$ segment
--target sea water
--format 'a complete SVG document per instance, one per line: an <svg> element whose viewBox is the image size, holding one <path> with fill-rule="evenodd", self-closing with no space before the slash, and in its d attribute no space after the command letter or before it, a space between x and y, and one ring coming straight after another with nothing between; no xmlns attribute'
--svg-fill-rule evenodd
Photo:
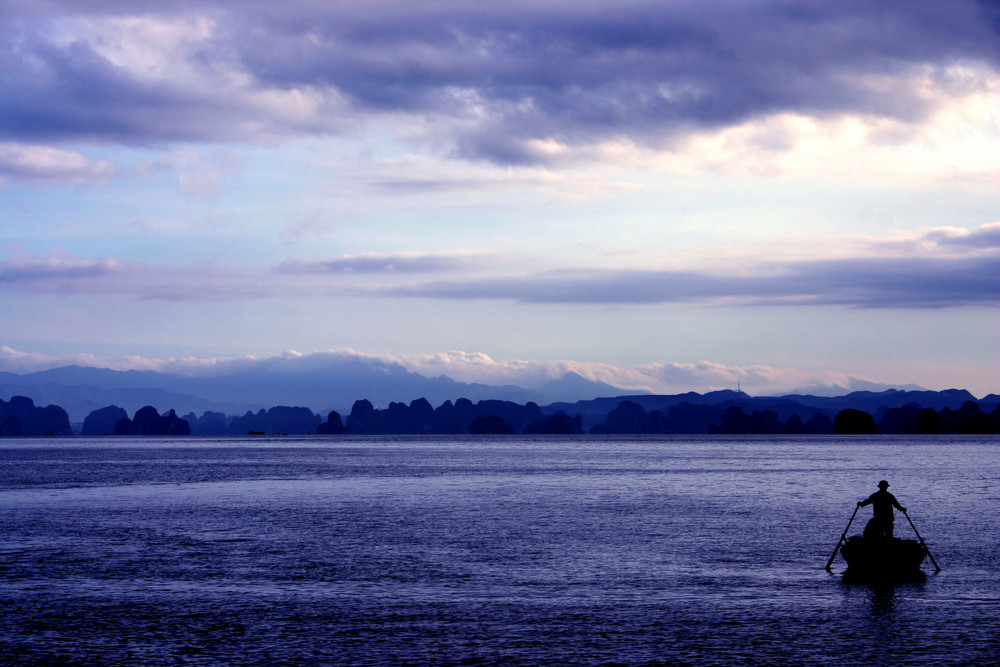
<svg viewBox="0 0 1000 667"><path fill-rule="evenodd" d="M0 440L0 664L180 665L603 665L954 665L995 664L1000 658L1000 439L993 437L510 437L92 438ZM943 571L924 560L924 581L887 587L845 584L839 555L830 574L824 568L857 505L885 477ZM898 515L896 535L914 537L906 517ZM850 532L860 532L871 508L862 508Z"/></svg>

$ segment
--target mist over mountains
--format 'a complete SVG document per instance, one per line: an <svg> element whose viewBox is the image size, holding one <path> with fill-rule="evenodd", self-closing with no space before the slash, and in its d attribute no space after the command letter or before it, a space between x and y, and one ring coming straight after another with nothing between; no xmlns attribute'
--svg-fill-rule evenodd
<svg viewBox="0 0 1000 667"><path fill-rule="evenodd" d="M91 411L110 405L120 406L131 413L146 405L168 406L181 414L211 411L235 415L277 405L303 406L323 414L333 409L346 414L357 399L367 399L377 406L397 401L424 398L435 405L462 397L472 400L504 400L522 404L530 402L543 405L560 401L569 402L630 393L604 383L590 381L573 372L533 388L517 386L460 382L443 375L431 378L407 370L401 365L378 360L346 359L324 359L322 363L309 365L294 363L253 365L218 373L185 374L130 370L124 371L78 366L68 366L24 374L0 372L0 397L29 396L39 405L55 404L64 408L74 422L82 421Z"/></svg>
<svg viewBox="0 0 1000 667"><path fill-rule="evenodd" d="M100 435L234 435L243 434L570 433L988 433L1000 433L1000 396L991 394L980 399L962 388L939 391L888 388L878 391L855 391L837 396L819 396L806 393L754 397L736 390L666 394L640 393L589 380L572 371L532 387L458 382L444 375L429 378L386 360L323 356L239 364L185 373L107 369L69 365L27 374L0 373L0 435Z"/></svg>
<svg viewBox="0 0 1000 667"><path fill-rule="evenodd" d="M549 415L559 411L580 417L585 429L600 422L625 399L648 411L669 409L685 402L700 405L732 405L751 411L771 410L784 420L806 408L831 414L848 407L872 413L913 403L932 409L957 408L966 402L980 400L965 390L928 391L914 386L895 388L872 384L863 391L845 391L838 396L818 395L806 391L778 396L754 397L730 390L666 395L638 392L587 379L572 371L527 388L513 384L499 385L456 381L445 375L430 377L409 371L401 364L376 357L316 355L294 358L277 358L184 372L122 371L75 365L21 374L0 371L0 399L28 395L38 406L57 405L65 409L71 422L81 423L92 411L115 405L131 414L148 405L186 415L210 412L236 416L277 406L302 406L322 416L333 410L347 416L357 400L370 401L376 408L422 398L433 407L462 398L471 401L506 401L522 405L534 403ZM995 394L981 399L987 410L1000 401Z"/></svg>

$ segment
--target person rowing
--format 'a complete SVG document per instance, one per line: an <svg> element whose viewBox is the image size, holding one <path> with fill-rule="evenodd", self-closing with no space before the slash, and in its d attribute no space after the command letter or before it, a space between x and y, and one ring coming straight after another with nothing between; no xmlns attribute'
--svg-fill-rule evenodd
<svg viewBox="0 0 1000 667"><path fill-rule="evenodd" d="M873 537L893 538L894 518L893 507L906 515L906 509L900 505L894 495L888 492L889 483L885 480L881 480L877 485L879 490L872 494L867 499L858 502L858 507L873 505L873 518L865 528L865 536L869 536L869 529Z"/></svg>

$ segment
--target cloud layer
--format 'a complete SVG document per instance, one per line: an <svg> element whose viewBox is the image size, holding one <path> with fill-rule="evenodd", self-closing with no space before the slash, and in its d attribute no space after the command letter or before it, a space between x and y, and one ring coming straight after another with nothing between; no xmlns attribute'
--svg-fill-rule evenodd
<svg viewBox="0 0 1000 667"><path fill-rule="evenodd" d="M379 118L419 118L426 140L445 140L453 152L502 164L550 161L552 145L581 145L622 137L640 144L662 144L691 129L719 128L786 111L817 117L852 113L914 122L931 111L942 97L966 94L983 84L968 74L970 66L998 67L997 10L986 2L921 0L901 3L774 1L705 3L692 0L597 3L538 2L476 3L454 0L433 3L373 2L113 2L85 3L49 1L0 5L0 124L7 136L26 143L82 139L140 144L183 141L260 140L278 136L339 132Z"/></svg>
<svg viewBox="0 0 1000 667"><path fill-rule="evenodd" d="M276 266L275 271L279 273L352 274L377 274L459 272L492 265L501 261L500 257L484 253L460 253L456 252L426 253L407 252L391 254L368 254L352 256L344 256L328 260L305 261L301 260L288 260Z"/></svg>
<svg viewBox="0 0 1000 667"><path fill-rule="evenodd" d="M441 281L387 288L381 291L390 296L478 299L508 299L531 303L645 304L679 302L723 302L763 305L841 305L861 307L930 308L1000 304L1000 257L992 256L970 261L965 259L919 258L893 259L865 258L776 264L752 275L730 275L700 271L594 269L553 271L531 276L496 277L465 281Z"/></svg>
<svg viewBox="0 0 1000 667"><path fill-rule="evenodd" d="M809 387L820 393L838 394L849 390L872 387L872 383L864 378L836 372L815 373L793 368L779 368L767 366L729 366L705 361L697 363L660 363L626 367L603 363L568 360L545 361L533 360L495 360L485 354L458 351L412 356L362 354L351 349L304 354L292 351L268 357L158 359L135 356L115 358L104 358L91 354L57 356L23 352L0 345L0 372L27 373L69 365L77 365L120 370L141 370L192 375L217 375L241 371L264 370L294 374L349 363L381 367L400 367L427 377L446 376L461 382L520 386L532 389L570 373L619 388L622 392L675 394L691 391L703 392L736 388L738 380L742 387L755 395L779 394Z"/></svg>
<svg viewBox="0 0 1000 667"><path fill-rule="evenodd" d="M153 267L107 259L81 260L59 252L44 258L17 256L0 261L0 288L63 293L113 292L134 298L172 301L239 300L265 297L300 298L335 295L375 297L483 300L499 299L541 304L651 304L676 302L710 304L826 306L832 305L868 308L949 308L967 306L1000 306L1000 222L973 230L933 229L907 240L875 241L866 253L842 258L785 260L737 266L681 270L642 267L630 269L581 268L498 273L505 263L489 253L466 252L370 254L319 260L287 260L275 266L269 276L205 266L189 267ZM413 282L414 276L436 274L443 277Z"/></svg>

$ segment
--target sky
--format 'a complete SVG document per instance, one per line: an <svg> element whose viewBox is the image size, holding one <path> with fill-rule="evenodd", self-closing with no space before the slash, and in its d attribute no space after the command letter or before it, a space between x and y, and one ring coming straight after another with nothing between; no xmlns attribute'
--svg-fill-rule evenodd
<svg viewBox="0 0 1000 667"><path fill-rule="evenodd" d="M618 386L666 393L736 388L758 395L822 386L917 385L930 389L966 388L978 396L1000 391L1000 6L985 1L619 0L262 2L255 0L0 0L0 370L25 372L72 363L118 368L191 369L336 355L397 362L414 371L466 381L536 383L570 370Z"/></svg>

